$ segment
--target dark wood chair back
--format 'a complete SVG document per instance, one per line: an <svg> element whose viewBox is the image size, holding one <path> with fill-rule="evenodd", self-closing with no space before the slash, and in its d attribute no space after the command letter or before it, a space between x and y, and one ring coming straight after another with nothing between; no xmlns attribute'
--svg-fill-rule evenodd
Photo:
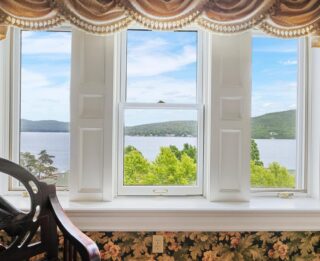
<svg viewBox="0 0 320 261"><path fill-rule="evenodd" d="M0 158L0 172L4 173L18 180L23 184L30 196L31 202L30 211L26 213L17 209L0 196L0 230L4 231L13 239L9 246L0 245L0 260L9 261L15 261L28 260L33 257L43 253L47 260L59 260L59 237L58 228L63 236L63 243L62 260L67 261L74 261L78 260L89 261L100 261L100 255L97 245L88 237L77 228L71 222L64 212L57 198L55 186L38 181L34 176L21 166L5 159ZM34 237L38 237L41 239L35 242Z"/></svg>

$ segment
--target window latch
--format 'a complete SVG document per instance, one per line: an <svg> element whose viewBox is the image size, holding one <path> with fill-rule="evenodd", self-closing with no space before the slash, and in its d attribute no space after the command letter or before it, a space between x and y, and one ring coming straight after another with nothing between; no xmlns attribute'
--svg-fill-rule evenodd
<svg viewBox="0 0 320 261"><path fill-rule="evenodd" d="M168 189L154 189L153 191L154 193L159 195L163 195L168 193Z"/></svg>

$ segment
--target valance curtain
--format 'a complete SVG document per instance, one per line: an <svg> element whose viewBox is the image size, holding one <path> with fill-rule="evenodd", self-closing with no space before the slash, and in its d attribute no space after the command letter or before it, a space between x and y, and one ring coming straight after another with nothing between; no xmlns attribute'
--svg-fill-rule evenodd
<svg viewBox="0 0 320 261"><path fill-rule="evenodd" d="M173 30L185 27L194 23L214 33L228 34L237 33L248 30L254 27L258 27L266 33L279 37L287 38L300 37L310 34L319 34L320 26L320 0L0 0L0 37L4 38L7 27L12 26L34 30L42 30L54 27L66 21L88 32L96 34L109 34L126 28L133 22L137 22L149 29L164 30Z"/></svg>

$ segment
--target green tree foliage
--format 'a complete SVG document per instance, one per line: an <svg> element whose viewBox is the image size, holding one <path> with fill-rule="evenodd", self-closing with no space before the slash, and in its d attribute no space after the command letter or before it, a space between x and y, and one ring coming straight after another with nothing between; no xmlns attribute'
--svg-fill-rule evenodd
<svg viewBox="0 0 320 261"><path fill-rule="evenodd" d="M52 177L57 170L57 168L53 166L53 158L56 156L49 155L46 150L42 150L38 155L38 172L39 176L43 175L46 177Z"/></svg>
<svg viewBox="0 0 320 261"><path fill-rule="evenodd" d="M48 154L46 150L42 150L38 155L38 157L37 157L29 152L22 152L20 155L20 165L21 165L26 168L29 172L36 176L40 179L45 178L56 178L56 174L57 168L53 166L54 160L53 162L54 156Z"/></svg>
<svg viewBox="0 0 320 261"><path fill-rule="evenodd" d="M181 152L183 155L184 153L194 160L194 162L197 162L197 152L196 147L186 143L186 144L183 145L183 148Z"/></svg>
<svg viewBox="0 0 320 261"><path fill-rule="evenodd" d="M270 164L268 168L264 168L264 167L260 165L256 165L254 161L251 160L250 164L251 170L251 186L254 187L280 188L294 188L295 186L295 177L289 173L289 172L286 168L275 162Z"/></svg>
<svg viewBox="0 0 320 261"><path fill-rule="evenodd" d="M257 143L252 138L251 142L251 146L250 151L251 160L257 165L263 166L263 163L260 159L260 153L258 149Z"/></svg>
<svg viewBox="0 0 320 261"><path fill-rule="evenodd" d="M195 183L197 170L196 161L196 148L188 144L185 144L183 149L179 150L176 146L165 147L161 147L160 152L152 163L144 158L141 152L132 146L125 147L124 168L124 181L125 185L191 185Z"/></svg>
<svg viewBox="0 0 320 261"><path fill-rule="evenodd" d="M161 147L159 153L154 161L149 161L144 157L142 153L132 146L127 146L125 149L124 166L124 185L190 185L195 184L196 180L197 166L197 152L196 147L189 144L185 144L181 150L173 145L166 147ZM252 187L283 188L294 188L295 184L295 178L286 168L275 162L266 167L263 166L263 163L260 159L260 155L258 147L253 139L251 142L251 160L250 164L251 174L251 183Z"/></svg>
<svg viewBox="0 0 320 261"><path fill-rule="evenodd" d="M251 139L251 159L250 163L251 177L251 186L254 187L278 188L295 188L295 177L289 173L287 169L276 162L271 163L266 169L263 165L263 163L260 159L260 153L257 145L255 141Z"/></svg>
<svg viewBox="0 0 320 261"><path fill-rule="evenodd" d="M124 183L128 185L143 185L145 181L147 184L148 180L148 173L150 169L150 163L145 159L141 153L132 146L131 147L127 147L125 151L124 166Z"/></svg>
<svg viewBox="0 0 320 261"><path fill-rule="evenodd" d="M20 165L21 165L31 173L35 175L38 173L38 161L36 157L32 154L29 152L22 152L20 155Z"/></svg>

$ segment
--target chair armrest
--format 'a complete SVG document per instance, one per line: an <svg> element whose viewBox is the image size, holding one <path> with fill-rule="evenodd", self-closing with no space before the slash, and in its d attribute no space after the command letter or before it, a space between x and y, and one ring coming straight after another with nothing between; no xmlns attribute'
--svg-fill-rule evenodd
<svg viewBox="0 0 320 261"><path fill-rule="evenodd" d="M52 209L53 215L59 228L63 234L65 238L71 242L79 253L83 260L94 261L100 261L100 253L98 248L96 244L87 236L76 227L70 220L65 213L60 204L56 195L57 194L49 194L49 204Z"/></svg>

